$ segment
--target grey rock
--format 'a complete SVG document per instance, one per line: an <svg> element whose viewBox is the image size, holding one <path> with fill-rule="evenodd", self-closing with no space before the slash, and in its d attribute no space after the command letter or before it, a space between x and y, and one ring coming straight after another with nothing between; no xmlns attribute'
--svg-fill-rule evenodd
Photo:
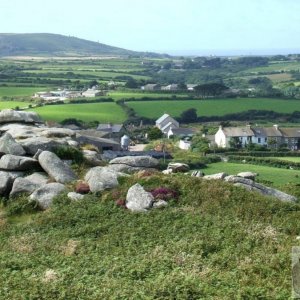
<svg viewBox="0 0 300 300"><path fill-rule="evenodd" d="M4 170L19 171L23 171L35 169L39 168L39 165L37 160L31 158L20 156L13 155L9 154L5 154L7 155L2 156L0 160L0 169Z"/></svg>
<svg viewBox="0 0 300 300"><path fill-rule="evenodd" d="M44 210L48 208L52 204L53 198L57 196L62 193L66 189L64 185L59 183L49 183L41 187L36 190L30 195L29 199L37 202L40 208Z"/></svg>
<svg viewBox="0 0 300 300"><path fill-rule="evenodd" d="M168 168L166 169L170 169L174 172L173 173L181 172L185 173L183 172L188 172L190 169L189 165L182 163L176 163L173 162L168 164Z"/></svg>
<svg viewBox="0 0 300 300"><path fill-rule="evenodd" d="M268 187L258 183L254 182L253 180L240 177L236 176L226 176L225 181L229 182L234 183L235 186L239 186L245 188L245 189L257 192L263 195L270 196L274 197L281 201L286 202L294 202L298 199L297 198L291 195L285 193L276 189Z"/></svg>
<svg viewBox="0 0 300 300"><path fill-rule="evenodd" d="M203 176L203 179L208 180L220 180L224 179L227 175L227 174L223 172L221 173L214 174L210 175L207 175Z"/></svg>
<svg viewBox="0 0 300 300"><path fill-rule="evenodd" d="M54 178L56 182L63 183L67 183L72 181L76 179L76 177L73 171L65 164L63 162L57 155L49 151L44 151L39 155L38 160L41 166L46 172L50 177Z"/></svg>
<svg viewBox="0 0 300 300"><path fill-rule="evenodd" d="M26 153L22 146L14 140L14 139L9 133L5 133L0 139L0 153L10 154L14 155L18 155L21 156L26 154Z"/></svg>
<svg viewBox="0 0 300 300"><path fill-rule="evenodd" d="M154 198L151 193L145 191L143 187L139 184L138 183L129 188L129 189L127 193L126 200L126 207L130 210L136 212L145 212L152 207L154 200Z"/></svg>
<svg viewBox="0 0 300 300"><path fill-rule="evenodd" d="M13 180L11 176L10 177L9 172L0 171L0 195L3 196L9 193L10 190L12 186Z"/></svg>
<svg viewBox="0 0 300 300"><path fill-rule="evenodd" d="M36 172L32 174L25 177L24 178L30 181L39 185L43 185L47 183L49 180L49 178L46 173L42 172Z"/></svg>
<svg viewBox="0 0 300 300"><path fill-rule="evenodd" d="M86 161L92 166L100 166L104 164L104 163L101 158L101 155L95 151L87 150L83 150L83 155Z"/></svg>
<svg viewBox="0 0 300 300"><path fill-rule="evenodd" d="M74 201L78 201L84 199L84 195L74 192L69 192L67 195L70 200Z"/></svg>
<svg viewBox="0 0 300 300"><path fill-rule="evenodd" d="M163 170L162 173L166 175L168 175L173 173L173 170L171 169L165 169L167 170Z"/></svg>
<svg viewBox="0 0 300 300"><path fill-rule="evenodd" d="M191 174L192 177L203 177L204 175L204 173L203 172L199 170L200 171L193 171Z"/></svg>
<svg viewBox="0 0 300 300"><path fill-rule="evenodd" d="M88 184L90 188L91 192L99 192L104 190L113 188L119 185L118 181L118 177L122 175L121 174L110 169L106 167L94 167L89 170L85 176L85 180Z"/></svg>
<svg viewBox="0 0 300 300"><path fill-rule="evenodd" d="M255 178L258 174L257 173L249 172L241 172L237 174L237 176L248 179L255 180Z"/></svg>
<svg viewBox="0 0 300 300"><path fill-rule="evenodd" d="M10 123L14 122L23 123L42 123L42 121L40 117L39 117L37 113L30 111L17 111L10 109L5 109L1 111L0 112L0 123Z"/></svg>
<svg viewBox="0 0 300 300"><path fill-rule="evenodd" d="M110 161L109 164L124 164L128 166L135 167L150 168L154 168L158 166L159 162L158 160L149 156L125 156L123 157L118 157Z"/></svg>
<svg viewBox="0 0 300 300"><path fill-rule="evenodd" d="M40 149L46 151L50 151L57 147L61 146L66 145L68 144L66 140L62 139L56 139L56 140L49 138L37 136L36 137L26 138L28 139L23 139L19 141L25 150L27 154L31 155L35 155L38 150Z"/></svg>
<svg viewBox="0 0 300 300"><path fill-rule="evenodd" d="M75 137L76 135L76 134L73 130L64 128L47 128L47 129L42 130L40 135L49 138L56 138L71 137Z"/></svg>
<svg viewBox="0 0 300 300"><path fill-rule="evenodd" d="M74 147L78 147L79 145L79 143L77 141L73 140L67 140L67 144L70 146Z"/></svg>
<svg viewBox="0 0 300 300"><path fill-rule="evenodd" d="M12 189L10 193L10 196L13 197L19 194L30 194L32 193L42 185L40 185L35 183L27 179L20 177L16 179L15 180L13 184Z"/></svg>
<svg viewBox="0 0 300 300"><path fill-rule="evenodd" d="M130 173L130 174L133 173L141 171L146 169L147 170L151 171L155 171L157 170L153 168L135 167L130 166L123 164L113 164L108 166L109 169L115 171L115 172Z"/></svg>
<svg viewBox="0 0 300 300"><path fill-rule="evenodd" d="M168 202L167 202L163 200L157 200L159 201L155 201L153 204L153 208L162 208L168 206Z"/></svg>

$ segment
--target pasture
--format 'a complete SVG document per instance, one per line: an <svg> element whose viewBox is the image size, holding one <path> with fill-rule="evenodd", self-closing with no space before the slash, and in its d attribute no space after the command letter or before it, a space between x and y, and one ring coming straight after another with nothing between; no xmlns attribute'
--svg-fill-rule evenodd
<svg viewBox="0 0 300 300"><path fill-rule="evenodd" d="M41 91L41 87L0 87L0 97L22 97L31 96L36 92Z"/></svg>
<svg viewBox="0 0 300 300"><path fill-rule="evenodd" d="M35 111L45 120L58 122L68 118L75 118L87 122L95 121L102 122L106 122L119 123L125 121L126 117L125 112L121 108L121 107L114 103L89 103L85 104L72 104L54 105L50 105L31 109Z"/></svg>
<svg viewBox="0 0 300 300"><path fill-rule="evenodd" d="M273 99L259 98L238 98L236 99L209 99L203 100L185 100L179 101L175 100L169 101L141 101L127 102L127 104L130 108L134 109L137 114L142 117L153 118L157 118L166 112L174 117L178 117L185 110L192 108L196 108L198 116L222 116L227 114L243 112L249 110L271 110L282 113L291 113L295 111L300 111L300 100L294 100Z"/></svg>
<svg viewBox="0 0 300 300"><path fill-rule="evenodd" d="M0 110L5 109L14 109L18 106L19 108L26 107L31 103L26 102L16 101L0 101Z"/></svg>
<svg viewBox="0 0 300 300"><path fill-rule="evenodd" d="M234 175L240 172L248 171L258 173L258 180L263 180L268 181L273 183L275 187L279 187L284 185L288 183L300 183L300 170L291 170L265 166L261 166L250 164L242 164L226 162L218 162L220 163L209 164L207 168L203 170L206 175L208 175L216 173L225 172L230 175Z"/></svg>

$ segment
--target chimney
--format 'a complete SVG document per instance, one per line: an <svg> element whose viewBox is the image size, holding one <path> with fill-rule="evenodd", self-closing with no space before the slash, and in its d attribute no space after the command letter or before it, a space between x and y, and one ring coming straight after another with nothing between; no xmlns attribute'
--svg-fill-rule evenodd
<svg viewBox="0 0 300 300"><path fill-rule="evenodd" d="M278 132L279 126L277 124L274 124L273 126Z"/></svg>
<svg viewBox="0 0 300 300"><path fill-rule="evenodd" d="M221 124L219 127L219 130L223 130L223 126Z"/></svg>

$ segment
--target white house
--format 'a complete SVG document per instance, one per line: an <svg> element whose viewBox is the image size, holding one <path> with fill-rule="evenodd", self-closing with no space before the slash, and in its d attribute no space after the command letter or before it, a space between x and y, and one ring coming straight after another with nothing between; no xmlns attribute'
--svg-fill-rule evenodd
<svg viewBox="0 0 300 300"><path fill-rule="evenodd" d="M82 96L87 97L94 97L102 95L102 92L99 90L95 89L91 88L93 89L89 89L83 92L82 91Z"/></svg>
<svg viewBox="0 0 300 300"><path fill-rule="evenodd" d="M240 142L242 147L251 142L254 136L255 135L250 126L246 125L248 126L242 127L224 127L220 126L219 129L215 135L215 142L217 146L223 148L230 147L230 142L231 140L235 140L238 142Z"/></svg>
<svg viewBox="0 0 300 300"><path fill-rule="evenodd" d="M171 128L176 129L174 128L179 128L179 122L178 122L169 115L168 114L164 114L164 115L160 117L160 118L156 120L156 127L157 127L165 134L169 133L168 132Z"/></svg>

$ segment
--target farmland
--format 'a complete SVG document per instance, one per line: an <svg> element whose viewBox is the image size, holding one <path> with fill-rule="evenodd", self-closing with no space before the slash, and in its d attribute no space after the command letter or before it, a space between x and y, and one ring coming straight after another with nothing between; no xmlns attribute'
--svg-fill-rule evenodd
<svg viewBox="0 0 300 300"><path fill-rule="evenodd" d="M119 106L114 103L89 103L85 104L75 104L57 105L53 105L45 106L33 109L35 111L45 120L57 121L58 122L68 118L75 118L87 122L95 121L102 122L113 122L117 123L125 121L126 117L124 112Z"/></svg>
<svg viewBox="0 0 300 300"><path fill-rule="evenodd" d="M185 110L192 108L196 108L198 116L220 116L232 113L236 113L249 110L272 110L276 112L289 113L300 110L300 100L294 100L271 99L257 98L239 98L237 99L227 99L205 100L195 100L173 101L162 101L140 102L137 101L133 102L127 102L127 105L135 111L139 116L150 118L156 118L164 113L168 113L174 116L179 116Z"/></svg>
<svg viewBox="0 0 300 300"><path fill-rule="evenodd" d="M30 103L18 101L0 101L0 109L15 109L17 107L21 108L24 107L28 106Z"/></svg>

